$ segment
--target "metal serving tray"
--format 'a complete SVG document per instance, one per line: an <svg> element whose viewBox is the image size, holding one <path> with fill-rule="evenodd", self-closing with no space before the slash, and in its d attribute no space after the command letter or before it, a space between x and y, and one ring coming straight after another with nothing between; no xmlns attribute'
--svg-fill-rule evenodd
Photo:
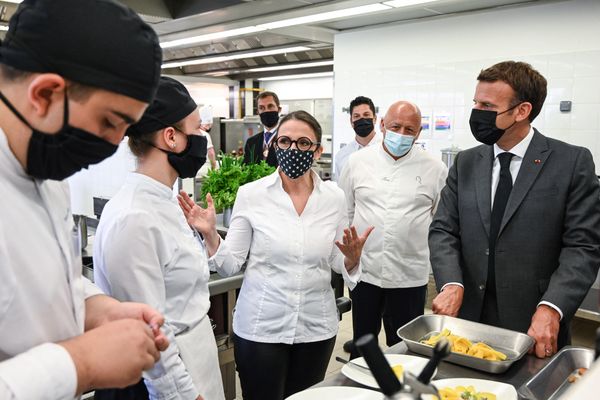
<svg viewBox="0 0 600 400"><path fill-rule="evenodd" d="M437 315L424 315L417 318L397 330L397 334L406 344L409 350L416 353L428 356L433 355L433 347L420 343L420 341L440 332L444 329L448 329L454 334L465 337L472 342L483 342L491 346L495 349L507 355L507 359L503 361L490 361L458 353L452 353L444 360L449 362L490 373L497 374L503 373L515 362L524 356L533 345L535 340L525 334L453 317Z"/></svg>
<svg viewBox="0 0 600 400"><path fill-rule="evenodd" d="M592 364L594 360L594 351L589 349L567 346L558 352L547 365L528 381L519 388L518 392L523 398L534 400L554 400L559 398L569 389L572 384L568 381L569 376L574 373L579 368L589 368Z"/></svg>

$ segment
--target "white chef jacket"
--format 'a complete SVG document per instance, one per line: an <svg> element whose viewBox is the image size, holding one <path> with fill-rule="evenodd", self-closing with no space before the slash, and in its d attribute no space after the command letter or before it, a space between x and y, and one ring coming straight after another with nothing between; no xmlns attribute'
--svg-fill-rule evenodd
<svg viewBox="0 0 600 400"><path fill-rule="evenodd" d="M270 175L241 187L238 191L227 236L220 244L218 250L209 260L209 265L222 275L229 276L239 272L248 257L243 282L234 313L233 327L235 334L247 340L268 343L284 343L288 344L320 341L335 337L338 329L338 318L334 295L331 285L331 269L341 274L351 289L355 286L360 274L360 265L348 273L344 265L344 256L333 242L342 238L344 229L349 227L343 192L332 182L324 182L313 172L314 189L301 215L297 214L290 197L283 189L279 170Z"/></svg>
<svg viewBox="0 0 600 400"><path fill-rule="evenodd" d="M351 154L355 152L364 148L369 147L375 144L380 144L382 141L381 136L377 131L375 135L371 140L366 146L362 146L356 139L356 137L349 143L343 147L335 154L334 175L333 180L338 181L345 166Z"/></svg>
<svg viewBox="0 0 600 400"><path fill-rule="evenodd" d="M209 272L205 250L189 226L174 196L171 188L143 174L131 173L122 188L104 207L94 242L94 276L96 284L108 294L122 301L143 302L160 311L166 317L163 329L171 344L161 355L161 359L152 370L144 374L145 381L152 398L165 399L195 399L199 393L206 397L206 389L196 388L180 357L180 352L174 336L194 329L206 316L210 305L208 286ZM197 356L208 359L213 356L218 371L216 343L206 350L200 349Z"/></svg>
<svg viewBox="0 0 600 400"><path fill-rule="evenodd" d="M365 149L351 156L342 174L339 184L346 194L349 218L360 232L370 226L375 227L364 247L361 259L363 270L361 281L383 288L404 288L421 286L427 284L430 270L428 240L428 230L437 206L440 194L447 176L447 168L442 162L415 146L403 157L395 160L383 149L383 143Z"/></svg>
<svg viewBox="0 0 600 400"><path fill-rule="evenodd" d="M75 397L77 378L75 366L68 352L61 346L53 344L82 334L84 330L85 299L101 292L89 280L82 278L81 256L70 207L70 199L67 183L47 180L36 180L28 176L9 148L5 134L0 129L0 251L0 399L71 399Z"/></svg>

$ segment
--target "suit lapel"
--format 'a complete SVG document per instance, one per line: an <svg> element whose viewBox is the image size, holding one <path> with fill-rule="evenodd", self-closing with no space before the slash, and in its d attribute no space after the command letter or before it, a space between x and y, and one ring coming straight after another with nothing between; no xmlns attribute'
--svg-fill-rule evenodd
<svg viewBox="0 0 600 400"><path fill-rule="evenodd" d="M477 166L476 177L476 190L477 202L481 218L486 232L489 238L491 211L491 183L493 160L493 146L486 146L481 148L480 155L481 159Z"/></svg>
<svg viewBox="0 0 600 400"><path fill-rule="evenodd" d="M548 147L546 138L534 129L534 135L530 144L526 152L513 188L510 195L499 231L499 236L503 230L518 208L531 188L552 151Z"/></svg>

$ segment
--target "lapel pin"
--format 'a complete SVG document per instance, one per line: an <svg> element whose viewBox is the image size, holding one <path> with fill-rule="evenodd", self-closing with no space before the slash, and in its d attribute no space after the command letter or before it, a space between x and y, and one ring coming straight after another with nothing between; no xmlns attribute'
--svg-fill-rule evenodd
<svg viewBox="0 0 600 400"><path fill-rule="evenodd" d="M541 160L539 159L535 159L534 162L536 164L540 164L541 162Z"/></svg>

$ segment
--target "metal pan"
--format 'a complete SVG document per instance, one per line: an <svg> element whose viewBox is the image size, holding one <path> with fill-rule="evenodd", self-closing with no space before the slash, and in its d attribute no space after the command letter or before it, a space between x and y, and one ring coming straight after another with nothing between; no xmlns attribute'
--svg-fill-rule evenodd
<svg viewBox="0 0 600 400"><path fill-rule="evenodd" d="M503 373L515 362L523 357L534 344L534 339L522 333L452 317L437 315L424 315L417 318L397 330L397 334L406 344L409 350L416 353L428 356L433 354L433 347L420 343L420 341L440 332L444 329L448 329L454 334L468 338L472 342L483 342L491 346L495 349L507 355L507 359L503 361L491 361L453 352L444 360L453 363L490 373L497 374Z"/></svg>
<svg viewBox="0 0 600 400"><path fill-rule="evenodd" d="M528 381L519 388L518 392L523 398L534 400L555 400L562 396L570 387L573 383L569 383L569 377L573 374L580 368L589 368L592 364L594 360L594 351L589 349L567 346L559 351L546 366Z"/></svg>

